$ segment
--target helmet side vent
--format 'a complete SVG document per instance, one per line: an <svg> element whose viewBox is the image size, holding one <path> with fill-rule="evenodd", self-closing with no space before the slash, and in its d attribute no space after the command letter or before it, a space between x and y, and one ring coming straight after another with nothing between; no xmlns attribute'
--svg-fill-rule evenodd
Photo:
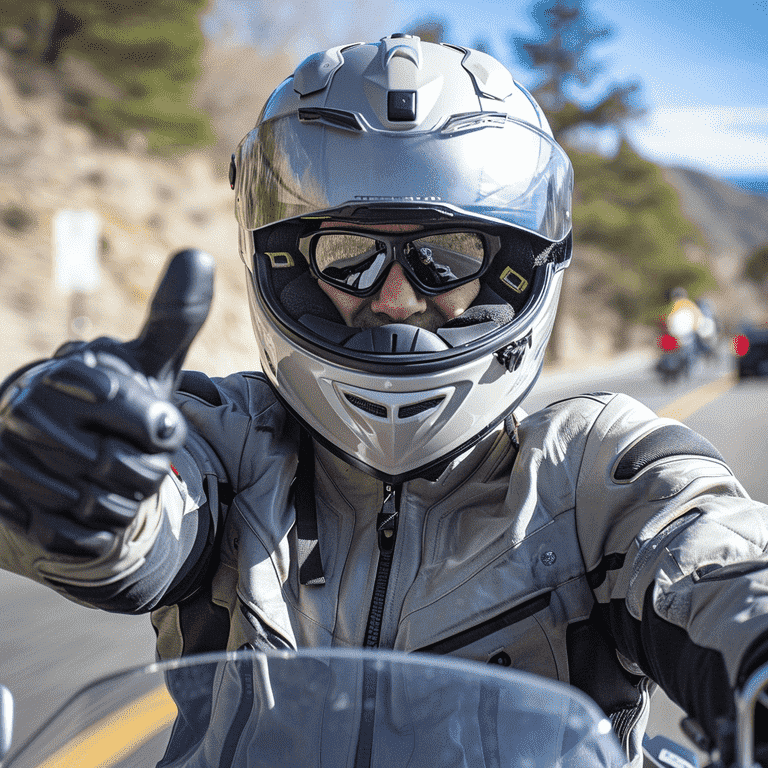
<svg viewBox="0 0 768 768"><path fill-rule="evenodd" d="M381 418L387 418L387 408L380 404L374 403L358 396L348 393L344 393L344 396L351 405L371 415Z"/></svg>
<svg viewBox="0 0 768 768"><path fill-rule="evenodd" d="M339 46L323 52L319 52L308 57L300 64L294 73L293 80L293 90L301 96L305 96L325 89L329 84L334 73L341 67L344 62L342 51L351 46Z"/></svg>
<svg viewBox="0 0 768 768"><path fill-rule="evenodd" d="M298 108L298 115L299 121L303 123L318 122L339 128L356 131L362 131L363 127L357 115L351 112L336 109L324 108Z"/></svg>
<svg viewBox="0 0 768 768"><path fill-rule="evenodd" d="M445 398L441 396L409 405L403 406L398 409L398 418L403 419L415 416L437 407Z"/></svg>

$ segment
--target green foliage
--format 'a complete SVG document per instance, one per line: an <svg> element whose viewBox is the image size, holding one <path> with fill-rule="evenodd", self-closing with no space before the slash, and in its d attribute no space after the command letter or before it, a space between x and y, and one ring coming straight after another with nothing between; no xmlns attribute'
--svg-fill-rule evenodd
<svg viewBox="0 0 768 768"><path fill-rule="evenodd" d="M680 202L674 189L664 181L660 168L638 156L626 142L621 143L618 153L611 159L590 153L569 149L575 172L574 233L576 244L592 244L605 253L605 262L595 269L601 278L597 287L611 306L627 321L654 324L666 305L666 292L675 285L684 285L693 297L716 285L706 266L688 260L686 253L689 246L701 243L701 235L681 213ZM620 136L622 123L641 114L637 102L640 85L635 82L610 85L602 95L586 104L579 89L592 84L605 67L591 56L594 44L612 36L612 28L597 23L589 11L587 0L548 0L534 2L531 13L539 29L531 39L512 38L513 50L522 63L539 74L539 84L532 91L544 110L556 137L565 145L583 126L614 127Z"/></svg>
<svg viewBox="0 0 768 768"><path fill-rule="evenodd" d="M743 273L745 278L759 285L763 285L768 277L768 242L757 248L750 254L745 263Z"/></svg>
<svg viewBox="0 0 768 768"><path fill-rule="evenodd" d="M68 57L84 60L98 71L109 84L108 93L93 93L93 89L73 83L68 94L75 115L103 138L120 141L133 130L146 134L150 148L156 150L205 144L213 137L207 118L191 105L192 87L199 73L199 64L204 42L198 17L206 5L206 0L65 0L37 0L21 3L16 0L0 0L0 28L21 30L25 38L14 46L14 53L33 62L57 67Z"/></svg>
<svg viewBox="0 0 768 768"><path fill-rule="evenodd" d="M701 244L701 235L682 214L677 193L663 178L661 168L641 158L625 141L616 156L610 159L594 154L570 150L575 173L574 234L576 243L592 244L607 254L607 280L604 289L608 292L610 304L627 320L653 324L665 308L667 291L677 285L685 286L693 298L716 286L714 280L705 265L690 262L685 254L688 246Z"/></svg>
<svg viewBox="0 0 768 768"><path fill-rule="evenodd" d="M591 85L605 67L591 56L592 45L613 36L611 27L599 25L588 11L585 0L536 0L530 12L539 29L532 38L511 37L513 52L522 65L539 73L539 82L531 91L546 113L554 134L560 140L583 126L603 127L616 126L641 112L637 102L640 87L637 82L614 84L606 88L601 96L587 105L578 97L579 89Z"/></svg>

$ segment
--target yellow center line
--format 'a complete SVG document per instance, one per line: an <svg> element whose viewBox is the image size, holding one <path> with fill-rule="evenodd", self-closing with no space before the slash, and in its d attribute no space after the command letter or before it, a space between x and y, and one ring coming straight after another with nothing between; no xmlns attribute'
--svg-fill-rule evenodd
<svg viewBox="0 0 768 768"><path fill-rule="evenodd" d="M108 768L128 756L155 735L173 723L178 709L164 686L160 686L99 721L62 747L37 768Z"/></svg>
<svg viewBox="0 0 768 768"><path fill-rule="evenodd" d="M737 383L738 379L734 371L695 389L678 398L657 412L659 416L676 419L683 422L697 411L729 390Z"/></svg>

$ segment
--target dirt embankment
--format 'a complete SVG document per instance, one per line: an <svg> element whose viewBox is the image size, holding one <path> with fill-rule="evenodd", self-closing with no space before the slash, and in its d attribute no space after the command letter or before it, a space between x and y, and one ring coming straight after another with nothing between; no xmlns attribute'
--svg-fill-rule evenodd
<svg viewBox="0 0 768 768"><path fill-rule="evenodd" d="M100 147L84 127L60 120L56 92L41 82L35 94L20 97L6 73L8 62L0 60L0 327L0 367L5 374L31 358L48 355L73 333L69 325L71 297L58 290L54 282L53 219L60 209L87 209L97 212L101 222L100 268L101 284L97 292L86 297L86 336L111 335L123 339L133 338L141 326L148 299L169 255L182 247L199 247L211 253L218 263L214 307L187 360L187 365L214 374L257 367L244 285L244 268L237 254L237 230L233 214L233 194L224 175L215 172L215 162L208 154L191 155L172 162L147 156L138 147L131 151Z"/></svg>

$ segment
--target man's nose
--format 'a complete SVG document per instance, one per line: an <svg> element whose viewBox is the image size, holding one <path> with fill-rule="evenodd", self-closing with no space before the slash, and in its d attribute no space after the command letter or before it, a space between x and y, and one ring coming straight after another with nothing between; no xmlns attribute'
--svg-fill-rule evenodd
<svg viewBox="0 0 768 768"><path fill-rule="evenodd" d="M393 321L402 321L414 314L423 313L428 309L426 299L415 292L402 267L398 262L394 262L391 267L384 283L378 294L371 300L370 309L375 313L388 315Z"/></svg>

